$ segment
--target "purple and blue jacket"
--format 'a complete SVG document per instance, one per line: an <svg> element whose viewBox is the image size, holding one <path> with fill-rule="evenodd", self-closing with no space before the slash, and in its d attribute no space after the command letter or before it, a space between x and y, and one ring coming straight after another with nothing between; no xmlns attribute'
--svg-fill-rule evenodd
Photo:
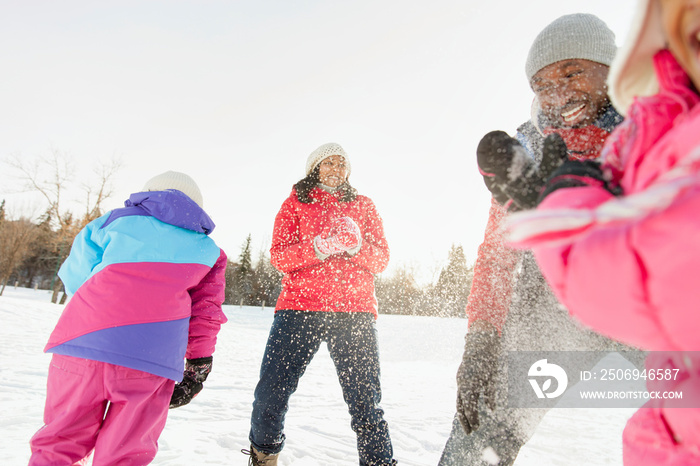
<svg viewBox="0 0 700 466"><path fill-rule="evenodd" d="M105 362L147 372L177 381L182 380L184 359L212 356L220 326L227 321L221 307L224 299L226 255L209 236L215 225L206 213L193 201L179 190L134 193L125 203L125 208L116 209L91 222L76 236L69 256L60 268L59 275L71 297L45 347L46 352Z"/></svg>

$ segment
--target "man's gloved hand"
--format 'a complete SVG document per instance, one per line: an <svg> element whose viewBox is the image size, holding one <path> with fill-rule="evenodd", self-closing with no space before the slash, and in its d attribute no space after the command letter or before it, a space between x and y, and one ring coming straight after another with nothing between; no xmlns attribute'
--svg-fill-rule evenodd
<svg viewBox="0 0 700 466"><path fill-rule="evenodd" d="M186 363L182 381L175 384L169 407L172 409L188 404L203 388L203 383L211 371L213 359L213 357L208 357L186 360Z"/></svg>
<svg viewBox="0 0 700 466"><path fill-rule="evenodd" d="M515 156L516 151L523 148L518 141L502 131L492 131L484 136L480 141L477 147L477 163L485 184L498 203L505 205L511 198L502 191L501 186L505 184L508 179L508 173L513 160Z"/></svg>
<svg viewBox="0 0 700 466"><path fill-rule="evenodd" d="M314 244L318 251L325 255L330 255L337 254L357 248L361 245L362 235L359 227L353 219L346 216L337 219L332 222L329 229L314 239Z"/></svg>
<svg viewBox="0 0 700 466"><path fill-rule="evenodd" d="M465 339L465 349L462 361L457 374L458 393L457 398L457 416L467 435L479 428L479 398L483 397L485 403L489 409L494 410L496 406L497 375L501 350L501 341L498 331L492 324L480 320L471 325Z"/></svg>
<svg viewBox="0 0 700 466"><path fill-rule="evenodd" d="M551 175L547 181L543 190L539 198L538 203L542 201L548 195L559 189L566 188L589 186L599 186L607 190L615 196L622 195L622 188L613 184L603 171L600 163L592 160L580 161L572 160L568 160L556 169Z"/></svg>
<svg viewBox="0 0 700 466"><path fill-rule="evenodd" d="M512 201L509 210L522 210L534 208L537 204L540 193L547 179L553 171L567 159L567 148L561 137L557 133L547 136L543 144L543 157L539 166L528 156L525 150L516 139L511 137L503 131L493 131L484 136L477 147L477 160L479 164L479 168L489 188L497 201L502 202L497 195L497 191L501 199L505 197ZM491 188L486 178L492 178Z"/></svg>

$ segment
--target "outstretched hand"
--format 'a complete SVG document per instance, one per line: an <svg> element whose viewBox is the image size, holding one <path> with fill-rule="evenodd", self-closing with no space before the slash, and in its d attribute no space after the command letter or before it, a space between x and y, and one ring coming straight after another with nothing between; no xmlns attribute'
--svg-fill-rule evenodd
<svg viewBox="0 0 700 466"><path fill-rule="evenodd" d="M530 158L518 141L502 131L494 131L484 135L477 148L477 161L479 165L479 169L489 190L497 201L503 204L510 204L509 210L520 210L531 209L537 205L538 199L547 179L567 158L567 149L562 137L555 133L548 136L545 140L543 146L543 157L539 166Z"/></svg>
<svg viewBox="0 0 700 466"><path fill-rule="evenodd" d="M477 147L477 163L485 184L498 203L505 205L510 201L510 197L504 193L501 187L508 181L508 174L517 150L522 148L517 140L513 138L503 131L493 131L486 134L480 141Z"/></svg>

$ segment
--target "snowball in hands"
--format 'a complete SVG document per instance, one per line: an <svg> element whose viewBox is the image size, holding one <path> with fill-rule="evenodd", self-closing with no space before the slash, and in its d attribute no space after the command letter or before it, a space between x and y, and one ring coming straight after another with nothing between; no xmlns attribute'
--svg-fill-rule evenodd
<svg viewBox="0 0 700 466"><path fill-rule="evenodd" d="M314 238L314 244L318 251L325 255L332 255L342 253L354 249L359 248L362 239L360 230L356 222L349 217L345 216L335 220L330 224L330 228L324 230L322 234Z"/></svg>

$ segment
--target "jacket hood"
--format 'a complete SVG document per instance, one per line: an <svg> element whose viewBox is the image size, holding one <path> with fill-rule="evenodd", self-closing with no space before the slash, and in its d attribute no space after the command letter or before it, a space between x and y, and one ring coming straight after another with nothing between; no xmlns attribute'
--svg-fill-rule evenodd
<svg viewBox="0 0 700 466"><path fill-rule="evenodd" d="M150 191L134 193L125 202L125 207L139 207L155 218L165 223L208 235L214 230L215 224L205 211L194 201L179 190L166 190L164 191Z"/></svg>
<svg viewBox="0 0 700 466"><path fill-rule="evenodd" d="M627 38L612 63L608 77L609 94L613 103L622 114L625 115L635 96L648 96L656 94L660 87L654 71L653 56L659 51L666 47L666 40L662 29L661 10L658 0L638 0L637 5Z"/></svg>

